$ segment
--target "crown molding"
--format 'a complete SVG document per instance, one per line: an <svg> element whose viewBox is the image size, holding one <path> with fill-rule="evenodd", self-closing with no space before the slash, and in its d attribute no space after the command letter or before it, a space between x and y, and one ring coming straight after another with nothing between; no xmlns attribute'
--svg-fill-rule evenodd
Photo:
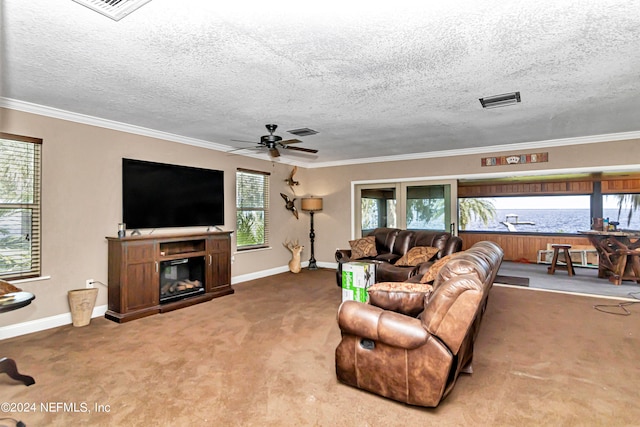
<svg viewBox="0 0 640 427"><path fill-rule="evenodd" d="M53 118L84 124L138 135L160 139L226 152L234 148L233 147L194 138L191 138L138 126L82 114L22 101L8 98L0 97L0 107L31 113Z"/></svg>
<svg viewBox="0 0 640 427"><path fill-rule="evenodd" d="M569 138L469 148L416 153L400 155L352 159L339 161L319 162L300 161L291 159L277 158L279 163L294 165L311 169L320 168L399 161L494 153L499 152L535 149L636 139L640 139L640 131L634 131ZM142 127L54 108L9 98L0 97L0 107L26 112L88 125L160 139L220 151L225 153L236 149L230 146L164 132ZM235 154L270 161L276 161L265 154L246 152L239 150Z"/></svg>
<svg viewBox="0 0 640 427"><path fill-rule="evenodd" d="M82 114L9 98L0 97L0 108L5 108L73 122L154 138L228 153L234 151L233 155L239 155L267 161L276 161L279 163L309 168L310 164L292 159L279 158L275 160L266 154L263 154L246 150L239 150L235 147L194 138L187 137L115 121Z"/></svg>
<svg viewBox="0 0 640 427"><path fill-rule="evenodd" d="M307 168L314 168L344 166L350 165L412 160L458 156L496 153L497 152L528 150L566 146L617 141L635 139L640 139L640 131L635 131L631 132L626 132L595 135L549 140L497 145L482 147L416 153L392 156L364 158L341 161L317 163L308 165Z"/></svg>

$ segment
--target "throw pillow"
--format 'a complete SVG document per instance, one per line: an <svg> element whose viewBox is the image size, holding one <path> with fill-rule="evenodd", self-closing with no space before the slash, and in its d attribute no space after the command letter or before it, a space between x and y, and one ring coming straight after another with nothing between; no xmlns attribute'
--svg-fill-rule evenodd
<svg viewBox="0 0 640 427"><path fill-rule="evenodd" d="M431 285L418 283L398 282L381 282L373 285L367 289L370 304L384 309L415 317L423 311L425 298L429 295L432 289Z"/></svg>
<svg viewBox="0 0 640 427"><path fill-rule="evenodd" d="M433 282L436 278L441 268L448 262L450 258L457 254L453 254L447 255L436 261L433 264L420 280L420 283L428 283Z"/></svg>
<svg viewBox="0 0 640 427"><path fill-rule="evenodd" d="M363 238L355 240L349 241L351 249L351 259L358 259L377 256L377 252L375 242L375 236L368 236Z"/></svg>
<svg viewBox="0 0 640 427"><path fill-rule="evenodd" d="M413 247L399 259L395 263L395 265L400 266L416 266L421 263L429 261L438 253L439 249L434 247L430 247Z"/></svg>

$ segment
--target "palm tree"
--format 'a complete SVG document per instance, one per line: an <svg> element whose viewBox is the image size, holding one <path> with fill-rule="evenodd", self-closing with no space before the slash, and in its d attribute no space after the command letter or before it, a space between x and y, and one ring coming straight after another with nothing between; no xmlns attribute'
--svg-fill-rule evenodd
<svg viewBox="0 0 640 427"><path fill-rule="evenodd" d="M472 219L481 219L485 226L486 226L490 220L494 219L496 214L496 209L491 199L473 198L459 198L459 225L461 230L465 230L467 226Z"/></svg>
<svg viewBox="0 0 640 427"><path fill-rule="evenodd" d="M640 194L621 194L617 195L618 199L618 219L620 218L621 212L623 208L629 208L627 219L627 225L629 225L631 221L633 215L640 205Z"/></svg>

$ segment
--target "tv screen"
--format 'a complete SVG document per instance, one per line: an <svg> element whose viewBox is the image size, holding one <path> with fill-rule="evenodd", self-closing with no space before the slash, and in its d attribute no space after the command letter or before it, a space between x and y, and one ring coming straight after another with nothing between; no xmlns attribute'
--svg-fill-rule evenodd
<svg viewBox="0 0 640 427"><path fill-rule="evenodd" d="M224 175L223 171L159 163L123 158L122 163L123 191L123 221L128 229L224 225Z"/></svg>

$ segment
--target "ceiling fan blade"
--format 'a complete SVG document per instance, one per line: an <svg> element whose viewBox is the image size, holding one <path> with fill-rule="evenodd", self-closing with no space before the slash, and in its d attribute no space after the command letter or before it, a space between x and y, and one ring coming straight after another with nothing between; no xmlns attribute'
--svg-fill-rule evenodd
<svg viewBox="0 0 640 427"><path fill-rule="evenodd" d="M269 149L269 153L271 157L279 157L280 155L280 154L277 148L274 147Z"/></svg>
<svg viewBox="0 0 640 427"><path fill-rule="evenodd" d="M291 150L306 152L311 153L317 153L318 151L319 150L305 148L294 146L287 146L283 148L285 148Z"/></svg>
<svg viewBox="0 0 640 427"><path fill-rule="evenodd" d="M296 139L291 139L289 140L279 141L279 143L284 145L289 144L297 143L301 143L303 141Z"/></svg>

